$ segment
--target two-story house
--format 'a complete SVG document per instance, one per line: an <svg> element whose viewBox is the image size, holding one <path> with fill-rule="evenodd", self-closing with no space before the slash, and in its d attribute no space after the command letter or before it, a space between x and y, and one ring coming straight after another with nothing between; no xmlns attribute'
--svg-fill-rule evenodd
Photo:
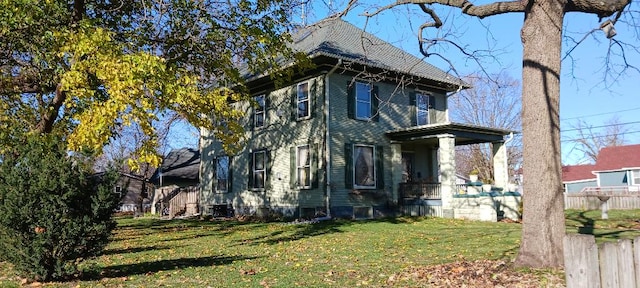
<svg viewBox="0 0 640 288"><path fill-rule="evenodd" d="M456 145L492 142L494 149L495 186L505 187L508 181L504 137L512 131L449 122L447 99L452 93L470 87L459 79L396 47L340 19L321 21L294 34L294 49L307 53L315 67L297 75L294 82L278 89L268 75L252 77L247 84L258 105L243 102L235 104L247 114L244 124L247 142L242 151L227 156L210 131L201 130L200 204L204 214L215 206L232 206L236 214L276 212L290 217L311 217L325 214L332 217L367 218L398 214L404 205L419 205L421 213L443 217L454 217L453 197L457 193L454 150Z"/></svg>

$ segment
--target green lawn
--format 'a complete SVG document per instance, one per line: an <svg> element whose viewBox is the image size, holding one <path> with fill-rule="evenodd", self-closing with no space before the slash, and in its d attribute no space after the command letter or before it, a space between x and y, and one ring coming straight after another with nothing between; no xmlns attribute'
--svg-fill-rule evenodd
<svg viewBox="0 0 640 288"><path fill-rule="evenodd" d="M390 276L412 268L461 260L492 259L512 260L517 252L520 239L520 223L493 223L431 218L407 218L361 221L328 221L317 224L287 225L280 223L259 223L228 221L177 220L167 221L154 218L120 218L112 240L103 255L86 263L84 280L70 283L51 283L47 287L151 287L156 286L209 287L323 287L386 286ZM593 228L581 228L581 233L588 230L601 240L640 236L637 226L632 227L640 217L640 210L630 211L611 211L610 216L613 220L599 221L599 212L568 211L567 230L573 234L586 224ZM6 263L0 263L0 287L18 287L19 281ZM420 286L425 284L406 282L393 282L395 287Z"/></svg>

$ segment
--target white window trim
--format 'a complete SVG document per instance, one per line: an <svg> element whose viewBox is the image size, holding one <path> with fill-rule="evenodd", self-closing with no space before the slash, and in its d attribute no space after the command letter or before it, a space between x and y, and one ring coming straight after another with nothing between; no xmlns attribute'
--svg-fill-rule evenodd
<svg viewBox="0 0 640 288"><path fill-rule="evenodd" d="M632 185L640 185L640 182L636 182L637 179L640 179L640 169L635 169L630 171L632 182L631 180Z"/></svg>
<svg viewBox="0 0 640 288"><path fill-rule="evenodd" d="M311 118L311 113L312 109L311 104L311 88L310 90L311 85L310 81L305 81L307 82L302 82L297 84L296 89L296 104L297 104L295 108L296 110L296 120L305 120ZM301 86L305 84L307 84L307 99L302 101L301 102L299 92L300 86ZM300 117L298 111L299 113L299 104L303 102L307 102L307 116Z"/></svg>
<svg viewBox="0 0 640 288"><path fill-rule="evenodd" d="M312 180L310 177L311 177L311 160L312 162L311 155L311 146L307 144L303 145L296 146L296 187L302 189L310 189ZM307 149L308 164L301 166L299 164L299 156L300 148L304 148L302 147L306 147ZM308 169L309 172L307 176L309 179L309 185L301 185L300 181L300 177L299 173L300 169Z"/></svg>
<svg viewBox="0 0 640 288"><path fill-rule="evenodd" d="M355 98L353 104L354 102L354 118L358 120L367 120L365 121L371 120L372 116L371 109L373 98L372 92L373 88L371 84L369 83L362 82L358 81L355 82L354 96ZM359 117L358 114L358 102L366 103L362 101L359 101L358 96L358 85L360 84L367 86L368 86L369 90L368 112L367 112L369 116L367 117Z"/></svg>
<svg viewBox="0 0 640 288"><path fill-rule="evenodd" d="M429 117L429 94L421 93L416 93L415 106L416 112L415 110L416 116L416 124L417 126L426 125L430 124ZM426 109L420 109L418 102L419 103L420 103L419 98L423 98L426 99L427 106ZM419 116L419 112L421 111L425 111L426 113L426 117L425 122L427 123L419 123L420 119Z"/></svg>
<svg viewBox="0 0 640 288"><path fill-rule="evenodd" d="M377 189L377 176L376 153L376 149L375 145L359 144L353 144L352 152L352 173L353 185L354 189ZM356 161L357 157L356 152L356 147L372 147L372 154L373 182L373 186L362 186L356 184Z"/></svg>
<svg viewBox="0 0 640 288"><path fill-rule="evenodd" d="M260 150L252 152L252 175L249 176L254 178L253 179L252 181L253 187L249 187L254 190L259 190L266 189L267 177L267 169L266 164L267 166L267 161L266 156L267 158L266 150ZM263 175L263 180L262 187L257 187L256 185L255 176L256 172L262 172L264 176ZM257 168L256 161L256 155L260 153L264 154L263 155L263 169L255 169Z"/></svg>
<svg viewBox="0 0 640 288"><path fill-rule="evenodd" d="M222 155L215 158L216 163L215 168L215 192L218 193L227 193L229 189L229 183L230 161L230 157L226 155ZM227 160L226 182L225 189L220 191L219 186L219 180L220 180L218 172L219 166L219 162L221 158L226 158Z"/></svg>
<svg viewBox="0 0 640 288"><path fill-rule="evenodd" d="M265 126L266 124L266 94L262 94L261 95L257 95L254 99L259 103L258 98L262 97L263 99L264 106L262 106L262 111L258 111L258 107L254 108L253 127L256 128L260 128ZM262 125L258 126L257 124L258 114L262 114ZM259 104L257 105L260 106Z"/></svg>

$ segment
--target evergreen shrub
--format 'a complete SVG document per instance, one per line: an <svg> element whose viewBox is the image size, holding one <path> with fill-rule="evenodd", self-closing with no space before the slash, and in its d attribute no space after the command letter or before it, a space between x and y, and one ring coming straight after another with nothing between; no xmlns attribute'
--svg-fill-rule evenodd
<svg viewBox="0 0 640 288"><path fill-rule="evenodd" d="M33 136L11 151L4 151L0 158L0 260L10 262L21 276L31 280L42 281L63 280L79 275L78 264L85 259L96 256L103 251L116 224L111 215L118 202L111 188L115 181L115 174L111 172L98 176L94 175L81 158L68 154L61 139L51 136Z"/></svg>

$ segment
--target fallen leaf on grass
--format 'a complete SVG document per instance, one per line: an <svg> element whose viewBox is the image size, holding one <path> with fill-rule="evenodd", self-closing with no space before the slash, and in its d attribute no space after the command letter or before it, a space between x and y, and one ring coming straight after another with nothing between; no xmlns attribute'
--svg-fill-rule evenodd
<svg viewBox="0 0 640 288"><path fill-rule="evenodd" d="M387 283L392 286L402 285L404 281L424 283L428 286L439 287L475 287L479 288L508 287L564 287L564 279L558 275L551 273L526 273L518 271L512 268L503 261L478 260L476 261L460 261L439 265L435 265L423 267L410 267L403 272L397 273L388 277Z"/></svg>
<svg viewBox="0 0 640 288"><path fill-rule="evenodd" d="M240 274L245 275L255 275L256 273L255 269L243 270L245 269L240 269Z"/></svg>

